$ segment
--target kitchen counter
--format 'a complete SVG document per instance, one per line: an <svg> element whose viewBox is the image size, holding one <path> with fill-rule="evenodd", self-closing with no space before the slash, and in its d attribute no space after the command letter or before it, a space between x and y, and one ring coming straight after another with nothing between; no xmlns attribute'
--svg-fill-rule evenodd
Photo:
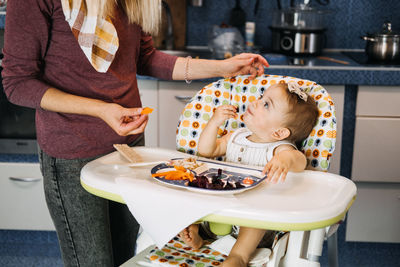
<svg viewBox="0 0 400 267"><path fill-rule="evenodd" d="M311 57L296 58L273 54L262 54L270 62L270 67L266 69L265 73L285 75L299 77L315 81L321 84L331 84L344 85L348 84L359 85L400 85L400 64L392 65L383 65L368 63L363 51L348 51L348 54L338 51L326 51L321 56L349 63L343 64L321 59L317 57Z"/></svg>
<svg viewBox="0 0 400 267"><path fill-rule="evenodd" d="M39 160L38 155L34 154L8 154L0 153L0 162L22 162L35 163L39 162Z"/></svg>

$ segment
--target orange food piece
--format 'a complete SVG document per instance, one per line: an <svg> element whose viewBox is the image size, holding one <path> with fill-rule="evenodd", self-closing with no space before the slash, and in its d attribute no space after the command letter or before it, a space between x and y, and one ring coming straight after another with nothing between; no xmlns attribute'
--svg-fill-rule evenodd
<svg viewBox="0 0 400 267"><path fill-rule="evenodd" d="M243 179L243 183L249 185L253 184L254 182L254 180L252 178L248 177L247 177Z"/></svg>
<svg viewBox="0 0 400 267"><path fill-rule="evenodd" d="M187 180L192 181L194 177L193 173L187 172L185 168L180 166L174 166L174 167L176 170L169 171L156 173L152 174L152 177L164 177L164 179L169 180Z"/></svg>
<svg viewBox="0 0 400 267"><path fill-rule="evenodd" d="M145 115L152 113L152 111L155 109L148 107L144 107L142 110L141 114L147 114Z"/></svg>

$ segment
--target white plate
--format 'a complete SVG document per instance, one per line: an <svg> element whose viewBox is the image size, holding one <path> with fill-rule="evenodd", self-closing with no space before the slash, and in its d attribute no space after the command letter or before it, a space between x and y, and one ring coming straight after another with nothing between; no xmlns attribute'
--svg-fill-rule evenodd
<svg viewBox="0 0 400 267"><path fill-rule="evenodd" d="M242 188L225 190L211 189L201 188L190 186L188 184L188 180L167 180L162 177L153 178L165 185L182 188L184 188L191 191L208 194L215 194L219 195L234 194L240 193L254 188L260 184L266 177L261 175L261 170L256 169L245 165L242 166L229 164L224 162L219 163L214 161L210 161L197 159L197 162L207 164L209 170L205 172L201 173L195 173L195 175L204 176L208 177L209 181L213 176L217 176L218 169L222 169L222 175L217 178L224 181L238 182L245 186ZM152 168L151 172L152 174L156 173L160 171L167 171L173 167L165 163L160 164ZM248 178L254 180L253 184L249 185L243 183L243 179ZM172 159L173 161L178 159Z"/></svg>

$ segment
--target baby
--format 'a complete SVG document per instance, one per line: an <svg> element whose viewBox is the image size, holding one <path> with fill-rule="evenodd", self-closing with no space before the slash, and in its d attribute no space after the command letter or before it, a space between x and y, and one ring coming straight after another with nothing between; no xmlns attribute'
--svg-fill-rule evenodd
<svg viewBox="0 0 400 267"><path fill-rule="evenodd" d="M317 121L319 111L314 101L294 83L281 83L270 86L260 98L250 103L243 117L246 128L242 128L218 138L217 137L218 128L229 118L235 118L237 114L236 107L232 105L222 105L218 107L202 132L199 140L198 149L199 154L205 157L216 157L225 155L227 161L251 165L264 166L263 174L267 174L267 181L274 183L285 180L288 171L299 172L306 168L306 156L297 149L295 144L300 142L307 138ZM246 227L240 227L237 240L223 266L247 266L251 255L254 251L267 231L266 230ZM196 249L201 247L204 242L199 233L199 224L192 224L179 234L186 244Z"/></svg>

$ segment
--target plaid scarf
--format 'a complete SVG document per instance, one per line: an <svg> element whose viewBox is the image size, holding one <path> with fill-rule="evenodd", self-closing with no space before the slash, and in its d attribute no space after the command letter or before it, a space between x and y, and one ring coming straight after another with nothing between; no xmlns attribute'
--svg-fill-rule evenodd
<svg viewBox="0 0 400 267"><path fill-rule="evenodd" d="M68 22L72 32L79 44L85 55L97 72L106 72L111 64L118 49L119 44L116 30L111 21L110 18L102 18L101 14L99 14L99 0L72 0L72 6L70 6L70 0L61 0L64 15L67 22Z"/></svg>

